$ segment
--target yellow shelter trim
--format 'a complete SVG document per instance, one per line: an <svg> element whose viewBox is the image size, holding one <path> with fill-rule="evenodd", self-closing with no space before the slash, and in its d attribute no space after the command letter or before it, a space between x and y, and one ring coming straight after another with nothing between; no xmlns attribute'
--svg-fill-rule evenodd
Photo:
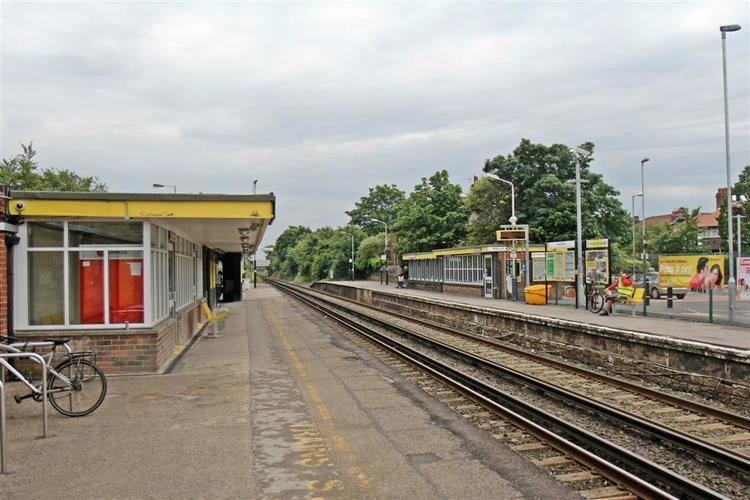
<svg viewBox="0 0 750 500"><path fill-rule="evenodd" d="M88 217L111 218L144 218L239 219L257 218L270 220L274 218L274 207L272 201L216 201L210 200L200 201L150 200L59 200L14 198L14 203L10 203L10 214L28 217ZM19 201L23 203L23 210L18 210Z"/></svg>

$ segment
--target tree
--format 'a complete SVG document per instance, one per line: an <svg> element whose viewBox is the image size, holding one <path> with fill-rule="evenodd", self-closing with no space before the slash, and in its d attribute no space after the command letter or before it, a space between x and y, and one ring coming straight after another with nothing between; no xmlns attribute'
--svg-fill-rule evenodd
<svg viewBox="0 0 750 500"><path fill-rule="evenodd" d="M504 224L508 224L508 219L511 213L510 190L497 181L484 177L476 180L470 189L465 201L467 208L471 213L467 233L467 244L472 245L480 245L496 242L496 231Z"/></svg>
<svg viewBox="0 0 750 500"><path fill-rule="evenodd" d="M648 230L649 247L653 253L660 254L682 254L699 252L702 250L698 243L700 230L699 226L700 208L691 210L683 207L679 210L685 215L682 219L668 224L653 224Z"/></svg>
<svg viewBox="0 0 750 500"><path fill-rule="evenodd" d="M576 163L569 147L562 144L544 145L531 143L528 139L523 139L509 156L498 156L485 162L484 171L513 182L516 190L516 215L521 223L529 224L530 239L535 242L541 242L576 239L576 219L575 186L567 181L575 178ZM603 177L591 171L590 164L593 160L591 156L580 160L581 179L589 182L582 186L582 223L585 238L598 238L607 237L616 241L626 239L630 226L630 217L617 198L619 192L604 182ZM588 142L580 146L593 152L595 144Z"/></svg>
<svg viewBox="0 0 750 500"><path fill-rule="evenodd" d="M38 164L34 158L37 153L33 148L33 142L27 145L21 144L23 152L10 159L3 159L0 165L0 183L8 186L13 190L58 191L84 191L103 192L107 190L107 185L94 176L87 177L81 176L68 169L39 169Z"/></svg>
<svg viewBox="0 0 750 500"><path fill-rule="evenodd" d="M464 241L468 219L468 212L462 198L462 191L460 185L450 183L447 170L435 172L430 178L422 178L421 182L401 205L394 227L399 236L399 252L427 251L437 248L444 248L458 245Z"/></svg>
<svg viewBox="0 0 750 500"><path fill-rule="evenodd" d="M736 196L736 204L733 208L733 215L734 237L733 239L736 251L737 222L736 215L741 215L740 222L741 226L742 248L747 248L750 244L750 201L743 202L741 196L745 196L745 199L750 200L750 165L746 165L740 173L738 180L732 187L733 196ZM719 228L719 232L721 239L721 249L726 252L728 243L728 223L727 218L726 203L722 203L718 220Z"/></svg>
<svg viewBox="0 0 750 500"><path fill-rule="evenodd" d="M350 218L350 225L361 227L370 235L374 234L383 228L381 224L372 222L372 219L377 219L387 223L389 227L395 223L397 213L400 206L403 202L405 198L405 193L395 185L377 185L373 188L369 188L369 194L360 198L359 202L355 203L355 208L349 211L345 212Z"/></svg>
<svg viewBox="0 0 750 500"><path fill-rule="evenodd" d="M355 266L356 270L364 274L368 274L379 269L382 264L381 256L384 250L384 233L380 233L376 235L365 237L360 243L355 258Z"/></svg>
<svg viewBox="0 0 750 500"><path fill-rule="evenodd" d="M271 268L272 272L277 272L289 278L294 278L298 273L297 263L290 259L288 254L291 248L295 247L303 237L311 232L309 228L302 226L290 226L282 232L276 240L273 248L271 260Z"/></svg>

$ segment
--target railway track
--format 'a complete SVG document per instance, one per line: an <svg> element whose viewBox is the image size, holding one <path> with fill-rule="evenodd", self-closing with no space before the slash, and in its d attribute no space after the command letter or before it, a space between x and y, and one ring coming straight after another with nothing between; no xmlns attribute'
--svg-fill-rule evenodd
<svg viewBox="0 0 750 500"><path fill-rule="evenodd" d="M669 429L661 423L587 397L568 388L578 383L568 366L551 366L529 358L526 354L513 354L486 340L421 323L416 329L412 318L388 318L384 312L274 280L273 284L376 343L415 368L406 371L418 384L490 432L496 437L590 498L627 498L630 494L646 498L677 496L689 498L723 498L724 493L703 485L586 430L578 423L570 423L529 403L487 381L487 374L511 380L546 397L551 397L621 426L625 426L655 441L689 452L712 466L732 470L735 477L725 489L732 497L737 490L742 491L750 463L744 454L692 437L681 430ZM632 391L636 388L608 384L597 373L586 384L602 384L597 393L610 394L615 390ZM739 416L730 414L723 421L732 420L731 426L750 425ZM559 386L546 377L554 378L552 371L560 372L569 379ZM448 362L425 351L425 347L455 361ZM578 388L587 393L594 390L590 385ZM442 387L434 390L430 387L437 379ZM666 396L673 408L676 403L673 396ZM695 402L692 409L680 408L681 413L695 411ZM433 330L429 336L414 329ZM725 415L713 413L708 417L717 419ZM650 391L648 398L656 398L660 394ZM392 337L393 331L404 339ZM545 381L527 372L534 372ZM625 402L631 398L614 399Z"/></svg>

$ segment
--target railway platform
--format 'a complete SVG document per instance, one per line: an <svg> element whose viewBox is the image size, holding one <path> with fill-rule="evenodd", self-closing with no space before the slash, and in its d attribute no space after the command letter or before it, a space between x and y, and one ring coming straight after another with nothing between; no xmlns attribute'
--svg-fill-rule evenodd
<svg viewBox="0 0 750 500"><path fill-rule="evenodd" d="M629 314L617 314L603 317L582 309L576 309L570 306L557 305L531 305L521 302L454 295L407 288L399 289L393 284L387 286L375 281L336 281L337 285L381 291L408 296L427 298L433 301L467 305L501 311L509 311L527 315L602 327L611 328L670 339L731 348L750 352L750 328L741 326L731 326L723 324L716 324L673 318L633 316Z"/></svg>
<svg viewBox="0 0 750 500"><path fill-rule="evenodd" d="M576 494L407 381L348 338L325 319L267 285L247 291L243 301L232 304L222 337L198 339L169 374L109 377L109 392L101 408L87 417L72 419L50 413L50 438L37 440L41 427L41 409L37 403L12 404L13 384L6 400L8 410L7 461L11 474L0 475L0 498L68 497L73 498L288 498L576 498Z"/></svg>

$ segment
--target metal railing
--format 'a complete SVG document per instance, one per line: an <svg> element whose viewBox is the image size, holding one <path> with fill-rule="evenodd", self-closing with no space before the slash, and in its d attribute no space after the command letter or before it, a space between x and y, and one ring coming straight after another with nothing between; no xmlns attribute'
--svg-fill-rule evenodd
<svg viewBox="0 0 750 500"><path fill-rule="evenodd" d="M6 422L5 389L4 383L5 377L5 369L14 374L20 381L34 391L39 391L31 383L8 362L8 359L19 358L26 358L31 360L40 364L42 368L42 389L41 394L43 406L43 429L42 438L46 438L48 433L47 383L47 365L43 357L37 353L25 352L0 352L0 447L0 474L6 474Z"/></svg>

